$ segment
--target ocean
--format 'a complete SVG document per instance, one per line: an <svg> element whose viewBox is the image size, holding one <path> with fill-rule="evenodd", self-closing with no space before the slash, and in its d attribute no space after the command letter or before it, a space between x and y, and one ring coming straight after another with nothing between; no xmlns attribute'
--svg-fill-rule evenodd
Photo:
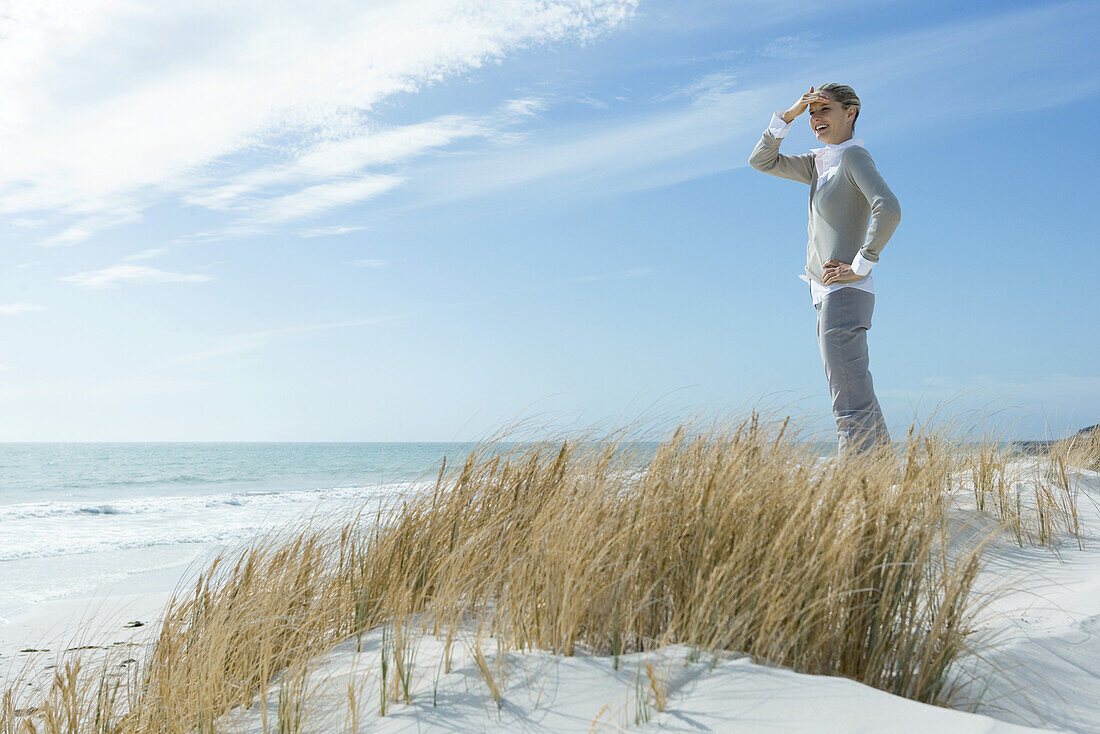
<svg viewBox="0 0 1100 734"><path fill-rule="evenodd" d="M453 443L0 443L0 621L40 601L95 594L100 588L139 593L159 585L226 548L314 513L337 516L373 503L380 505L435 477L445 456L449 466L462 461L474 444Z"/></svg>

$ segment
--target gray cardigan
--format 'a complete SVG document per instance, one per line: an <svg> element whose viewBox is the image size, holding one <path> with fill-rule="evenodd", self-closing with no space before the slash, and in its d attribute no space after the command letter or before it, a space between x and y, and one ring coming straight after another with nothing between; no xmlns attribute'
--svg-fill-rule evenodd
<svg viewBox="0 0 1100 734"><path fill-rule="evenodd" d="M823 263L831 259L851 264L858 253L871 262L877 263L881 252L900 222L900 205L877 169L868 151L860 145L852 145L843 150L837 172L819 188L814 153L792 156L779 154L781 139L766 129L749 158L750 165L757 170L776 176L810 184L809 215L806 271L810 277L821 284L823 276Z"/></svg>

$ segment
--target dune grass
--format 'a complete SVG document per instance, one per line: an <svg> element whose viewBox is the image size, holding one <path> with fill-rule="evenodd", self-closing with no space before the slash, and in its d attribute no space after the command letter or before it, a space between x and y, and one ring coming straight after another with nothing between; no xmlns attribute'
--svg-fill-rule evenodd
<svg viewBox="0 0 1100 734"><path fill-rule="evenodd" d="M1095 427L1090 431L1080 433L1072 437L1056 442L1052 454L1057 455L1063 455L1065 462L1075 467L1080 467L1092 471L1100 471L1100 428Z"/></svg>
<svg viewBox="0 0 1100 734"><path fill-rule="evenodd" d="M471 626L504 648L616 656L673 643L741 652L806 673L844 676L917 701L946 704L953 694L948 671L966 646L974 605L970 592L979 567L984 540L948 549L946 517L953 491L952 473L969 467L977 497L997 497L997 468L1004 457L987 452L962 456L950 441L912 431L899 448L843 461L816 457L787 421L763 421L756 413L739 423L682 428L645 457L620 434L571 437L508 448L493 440L479 445L459 467L441 470L435 481L386 512L300 526L291 533L266 535L239 552L216 559L190 591L171 600L150 657L131 678L64 673L33 706L23 693L9 691L0 708L0 732L218 732L220 718L236 706L249 706L281 676L278 722L264 722L273 731L297 731L308 708L308 664L339 642L385 625L380 702L406 700L418 634L430 631L451 647Z"/></svg>
<svg viewBox="0 0 1100 734"><path fill-rule="evenodd" d="M1023 462L1028 468L1023 470L1013 449L1001 442L989 440L960 454L966 469L962 474L965 485L973 494L975 508L1000 520L1005 533L1018 545L1046 546L1057 552L1060 539L1065 533L1081 543L1077 509L1078 497L1077 472L1089 464L1088 448L1072 443L1056 443L1043 455Z"/></svg>

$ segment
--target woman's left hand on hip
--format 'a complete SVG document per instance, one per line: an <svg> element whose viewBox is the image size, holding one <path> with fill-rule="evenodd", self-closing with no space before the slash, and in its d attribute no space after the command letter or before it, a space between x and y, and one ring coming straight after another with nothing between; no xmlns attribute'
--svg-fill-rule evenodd
<svg viewBox="0 0 1100 734"><path fill-rule="evenodd" d="M860 276L855 274L852 270L850 264L840 262L834 259L823 264L824 272L822 282L826 285L837 283L855 282L863 279L867 276Z"/></svg>

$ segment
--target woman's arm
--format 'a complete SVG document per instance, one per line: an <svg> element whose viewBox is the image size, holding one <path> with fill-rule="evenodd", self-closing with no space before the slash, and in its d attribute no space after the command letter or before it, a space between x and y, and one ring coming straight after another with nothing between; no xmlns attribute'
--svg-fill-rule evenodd
<svg viewBox="0 0 1100 734"><path fill-rule="evenodd" d="M779 177L810 184L816 174L813 152L797 156L789 156L779 153L780 144L791 123L783 121L778 112L774 113L769 128L764 131L761 138L750 155L748 162L755 169Z"/></svg>
<svg viewBox="0 0 1100 734"><path fill-rule="evenodd" d="M873 264L879 262L879 254L886 244L899 224L901 215L899 202L878 171L869 153L862 147L854 146L844 153L841 169L857 189L864 195L871 207L871 216L865 241L858 253L857 260L863 259L868 273Z"/></svg>

